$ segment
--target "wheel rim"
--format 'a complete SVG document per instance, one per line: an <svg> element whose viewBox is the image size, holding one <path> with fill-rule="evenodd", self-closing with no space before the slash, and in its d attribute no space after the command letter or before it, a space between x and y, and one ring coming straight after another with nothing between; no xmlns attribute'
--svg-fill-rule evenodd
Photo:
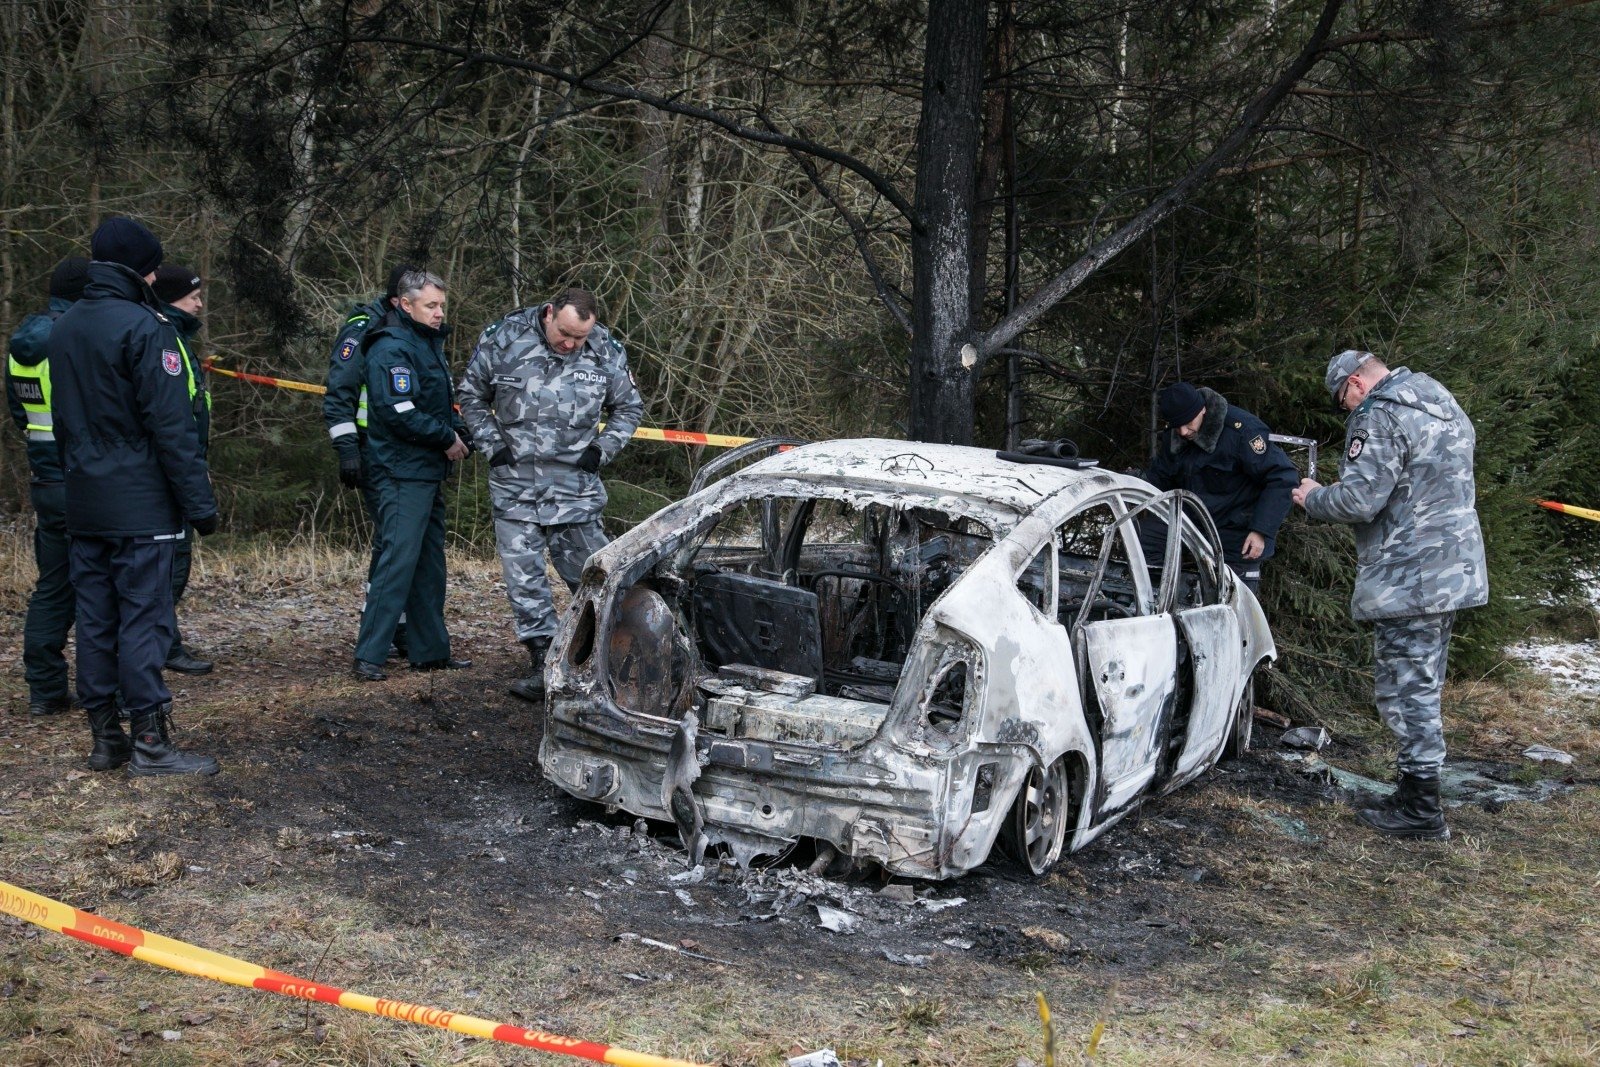
<svg viewBox="0 0 1600 1067"><path fill-rule="evenodd" d="M1242 756L1247 753L1250 747L1253 735L1254 703L1254 681L1253 676L1246 684L1235 712L1225 755L1231 758Z"/></svg>
<svg viewBox="0 0 1600 1067"><path fill-rule="evenodd" d="M1013 815L1013 836L1019 858L1035 876L1045 874L1059 859L1065 838L1067 805L1067 776L1064 762L1058 760L1047 769L1037 766L1031 768L1018 796Z"/></svg>

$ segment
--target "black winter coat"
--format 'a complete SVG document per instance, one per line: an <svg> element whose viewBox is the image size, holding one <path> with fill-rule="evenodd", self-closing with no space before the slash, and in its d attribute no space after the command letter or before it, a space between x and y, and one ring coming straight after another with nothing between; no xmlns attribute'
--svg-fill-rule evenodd
<svg viewBox="0 0 1600 1067"><path fill-rule="evenodd" d="M1270 431L1264 422L1244 409L1231 405L1212 389L1200 389L1206 403L1204 420L1194 439L1186 442L1173 428L1162 433L1145 478L1161 490L1185 489L1196 494L1204 503L1217 528L1227 563L1241 564L1243 543L1250 532L1260 533L1265 541L1263 561L1275 553L1275 535L1291 507L1291 493L1299 483L1299 472L1281 448L1270 441Z"/></svg>
<svg viewBox="0 0 1600 1067"><path fill-rule="evenodd" d="M174 536L189 522L206 520L217 513L188 392L187 378L172 324L159 312L159 302L143 279L119 264L91 261L85 295L57 320L49 341L55 430L65 472L68 532L73 535L105 538Z"/></svg>

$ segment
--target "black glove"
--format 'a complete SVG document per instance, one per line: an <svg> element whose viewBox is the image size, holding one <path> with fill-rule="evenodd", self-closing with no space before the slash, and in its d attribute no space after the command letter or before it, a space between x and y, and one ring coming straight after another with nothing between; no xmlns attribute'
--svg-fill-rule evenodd
<svg viewBox="0 0 1600 1067"><path fill-rule="evenodd" d="M512 455L509 447L502 446L489 458L489 465L491 468L510 465L512 462Z"/></svg>
<svg viewBox="0 0 1600 1067"><path fill-rule="evenodd" d="M590 444L577 462L577 466L586 472L595 473L599 470L602 460L602 453L600 447L596 444Z"/></svg>
<svg viewBox="0 0 1600 1067"><path fill-rule="evenodd" d="M202 537L208 536L216 532L219 527L219 516L215 512L210 515L202 518L190 519L190 526Z"/></svg>
<svg viewBox="0 0 1600 1067"><path fill-rule="evenodd" d="M360 455L347 455L341 454L339 458L339 480L347 488L359 488L362 484Z"/></svg>

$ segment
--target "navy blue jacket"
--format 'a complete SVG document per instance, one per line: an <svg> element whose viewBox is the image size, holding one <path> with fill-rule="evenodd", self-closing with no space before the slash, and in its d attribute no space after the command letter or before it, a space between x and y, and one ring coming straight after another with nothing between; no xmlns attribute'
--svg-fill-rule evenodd
<svg viewBox="0 0 1600 1067"><path fill-rule="evenodd" d="M144 280L122 265L91 261L85 295L57 320L49 340L55 431L65 471L68 531L71 535L104 538L174 536L183 529L185 521L204 521L218 512L192 412L185 371L172 325L159 310L159 301Z"/></svg>
<svg viewBox="0 0 1600 1067"><path fill-rule="evenodd" d="M356 457L366 437L366 429L358 425L360 392L366 383L365 367L361 354L361 340L368 331L382 324L391 308L386 296L380 294L367 304L354 306L347 317L330 352L323 409L323 417L335 450L342 456Z"/></svg>
<svg viewBox="0 0 1600 1067"><path fill-rule="evenodd" d="M206 387L206 378L197 346L197 339L202 326L201 319L163 301L161 310L171 323L183 344L183 350L191 361L185 375L186 386L191 374L194 385L194 393L191 399L191 408L197 425L201 453L204 457L208 452L211 423L211 408L209 392Z"/></svg>
<svg viewBox="0 0 1600 1067"><path fill-rule="evenodd" d="M1144 477L1162 491L1177 489L1189 490L1201 499L1216 524L1227 563L1242 564L1243 542L1251 532L1260 533L1266 541L1261 560L1274 555L1276 532L1292 506L1291 495L1300 480L1297 469L1281 448L1270 441L1270 430L1263 421L1208 388L1199 390L1206 402L1203 423L1193 439L1185 440L1171 427L1163 433Z"/></svg>
<svg viewBox="0 0 1600 1067"><path fill-rule="evenodd" d="M48 354L48 341L55 322L75 302L61 297L50 297L47 312L32 314L23 319L10 338L9 355L24 367L35 367L46 361ZM32 481L36 483L58 483L62 481L62 472L57 445L53 441L29 440L27 446ZM9 410L20 431L27 437L28 415L20 399L15 393L7 362L6 391Z"/></svg>
<svg viewBox="0 0 1600 1067"><path fill-rule="evenodd" d="M381 323L375 324L362 336L361 347L369 398L368 445L371 462L391 476L403 480L443 481L450 465L444 454L459 434L464 443L471 439L454 406L453 383L442 343L449 326L435 330L415 322L401 310L391 309Z"/></svg>

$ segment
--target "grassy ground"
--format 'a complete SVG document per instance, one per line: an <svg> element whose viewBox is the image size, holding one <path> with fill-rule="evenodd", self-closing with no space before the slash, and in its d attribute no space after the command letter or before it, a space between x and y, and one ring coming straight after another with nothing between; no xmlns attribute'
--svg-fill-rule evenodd
<svg viewBox="0 0 1600 1067"><path fill-rule="evenodd" d="M675 853L557 797L530 765L538 724L501 691L519 667L491 562L452 559L451 629L476 668L448 677L407 675L365 688L345 677L359 603L360 556L325 547L221 548L206 545L184 615L186 634L220 661L211 678L174 680L185 743L223 757L224 773L207 781L149 782L82 770L87 735L78 720L28 721L19 666L0 681L0 878L133 924L299 975L366 992L708 1063L765 1064L827 1045L852 1063L997 1065L1045 1061L1035 996L1042 991L1054 1012L1057 1063L1591 1064L1600 1061L1600 789L1600 726L1594 694L1565 694L1528 675L1470 680L1447 693L1452 756L1487 760L1520 781L1556 773L1516 758L1534 741L1575 753L1574 788L1545 803L1454 809L1450 844L1395 844L1362 833L1335 794L1262 751L1148 807L1036 885L1001 867L937 889L967 902L917 927L882 923L851 939L821 931L802 907L765 923L749 917L748 880L726 870L691 888L692 908L674 893ZM0 919L0 1064L517 1064L575 1062L167 973L8 919ZM1329 758L1350 769L1382 776L1387 746L1369 712L1328 708L1323 719L1340 740ZM0 654L16 664L29 568L22 539L0 546ZM616 937L633 931L728 961L711 964ZM898 966L883 953L927 948L927 967Z"/></svg>

